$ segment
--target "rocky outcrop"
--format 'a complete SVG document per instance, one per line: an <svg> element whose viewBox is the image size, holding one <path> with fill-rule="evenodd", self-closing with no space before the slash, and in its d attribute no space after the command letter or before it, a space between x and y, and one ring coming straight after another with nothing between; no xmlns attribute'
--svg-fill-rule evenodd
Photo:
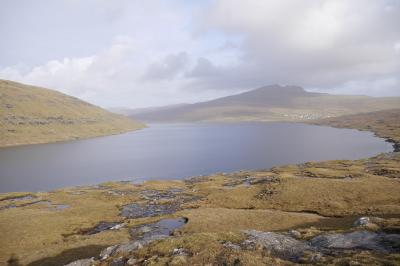
<svg viewBox="0 0 400 266"><path fill-rule="evenodd" d="M306 252L313 254L312 258L319 258L325 255L339 254L346 251L367 250L386 253L400 252L400 235L396 234L378 233L365 230L345 233L322 234L313 238L309 241L301 240L292 237L293 233L291 232L288 234L269 232L262 232L254 230L244 231L248 237L241 245L247 249L253 249L260 247L268 251L273 256L296 262L300 261Z"/></svg>
<svg viewBox="0 0 400 266"><path fill-rule="evenodd" d="M172 236L173 232L188 222L187 218L178 218L174 219L163 219L158 222L140 225L134 227L129 230L132 238L132 241L125 243L108 247L101 251L97 261L105 261L111 258L108 262L111 265L125 265L129 260L132 262L136 259L128 257L131 253L142 248L147 245L157 240L160 240ZM92 259L80 260L68 264L68 266L86 266L89 261L91 266L95 261L93 258ZM174 252L176 256L187 256L187 250L183 249L176 249Z"/></svg>
<svg viewBox="0 0 400 266"><path fill-rule="evenodd" d="M250 249L259 246L269 251L271 255L279 257L284 259L293 261L297 261L303 256L305 251L312 249L310 245L306 242L301 241L287 235L271 232L262 232L254 230L244 232L250 237L242 243L248 249Z"/></svg>
<svg viewBox="0 0 400 266"><path fill-rule="evenodd" d="M400 251L400 235L396 234L377 233L363 230L365 231L357 231L349 233L324 234L311 239L310 244L314 247L323 252L328 253L332 251L354 249L371 250L383 252L396 252Z"/></svg>
<svg viewBox="0 0 400 266"><path fill-rule="evenodd" d="M94 261L94 259L92 258L88 259L83 259L72 262L64 266L89 266L93 265Z"/></svg>

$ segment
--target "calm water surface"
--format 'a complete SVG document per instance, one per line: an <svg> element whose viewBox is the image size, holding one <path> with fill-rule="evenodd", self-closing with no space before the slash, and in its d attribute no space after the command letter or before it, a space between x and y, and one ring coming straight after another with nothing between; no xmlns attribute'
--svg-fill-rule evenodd
<svg viewBox="0 0 400 266"><path fill-rule="evenodd" d="M267 168L276 165L316 160L339 159L354 159L371 156L381 152L392 151L392 146L382 139L374 137L372 133L346 129L340 129L292 123L239 123L235 124L172 124L154 125L142 130L119 135L83 140L51 144L33 145L5 148L0 149L0 192L19 191L42 191L67 186L84 185L116 180L174 179L217 172L230 172L242 169L254 169Z"/></svg>

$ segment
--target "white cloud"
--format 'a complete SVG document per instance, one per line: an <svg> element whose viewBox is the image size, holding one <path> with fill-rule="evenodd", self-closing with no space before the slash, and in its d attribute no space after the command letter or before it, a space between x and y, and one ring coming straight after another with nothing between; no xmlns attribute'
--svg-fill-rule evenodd
<svg viewBox="0 0 400 266"><path fill-rule="evenodd" d="M225 0L219 0L204 13L208 22L202 25L204 32L208 29L217 30L237 36L243 36L243 41L241 45L242 55L242 63L236 68L231 70L231 78L239 82L245 80L254 80L253 84L268 83L298 84L309 88L318 87L322 90L334 87L345 88L344 84L354 81L362 81L366 83L381 79L382 74L396 80L400 74L400 63L393 49L393 44L400 36L400 3L383 1L362 1L358 0L350 1L341 0L331 1L291 1L287 0L271 1L263 1L251 0L247 1ZM364 86L363 93L377 95L380 89L372 89L372 86ZM390 90L392 94L400 95L400 90L395 87L381 87L382 92ZM352 87L347 87L347 93L352 93ZM385 82L380 85L385 86Z"/></svg>
<svg viewBox="0 0 400 266"><path fill-rule="evenodd" d="M368 95L373 96L393 96L398 95L399 90L400 86L400 79L393 77L383 77L379 79L361 80L355 80L347 82L333 89L329 89L324 91L336 94L346 94L361 95L365 95L365 92L368 91ZM322 91L319 89L310 89L313 91Z"/></svg>
<svg viewBox="0 0 400 266"><path fill-rule="evenodd" d="M399 83L400 77L400 3L395 1L331 0L296 1L284 0L259 1L219 0L208 2L152 1L132 1L124 0L119 2L61 1L56 4L44 0L42 4L18 5L11 1L0 13L0 34L7 37L0 45L0 63L0 77L57 89L64 92L104 106L126 106L137 107L199 101L273 83L296 84L315 90L349 94L390 95L400 95ZM38 18L34 14L43 12L43 16Z"/></svg>
<svg viewBox="0 0 400 266"><path fill-rule="evenodd" d="M393 46L396 53L397 54L399 54L400 56L400 41L397 42L393 45L395 46Z"/></svg>
<svg viewBox="0 0 400 266"><path fill-rule="evenodd" d="M168 55L159 62L155 62L149 65L144 75L143 76L143 80L152 81L156 80L171 79L175 78L178 74L182 72L188 64L189 60L188 55L184 52L180 52L182 53Z"/></svg>

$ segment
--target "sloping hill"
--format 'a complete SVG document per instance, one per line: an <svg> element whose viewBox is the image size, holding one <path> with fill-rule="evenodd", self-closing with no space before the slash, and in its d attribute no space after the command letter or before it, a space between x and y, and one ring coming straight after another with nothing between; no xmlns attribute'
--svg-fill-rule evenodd
<svg viewBox="0 0 400 266"><path fill-rule="evenodd" d="M389 109L391 110L386 110L374 112L349 115L337 117L327 118L319 120L314 121L310 121L310 123L320 125L328 125L333 127L346 128L353 128L361 130L372 131L378 136L386 139L394 144L395 151L400 151L400 109Z"/></svg>
<svg viewBox="0 0 400 266"><path fill-rule="evenodd" d="M263 87L236 95L221 98L210 101L169 108L161 111L151 111L138 113L136 116L143 121L150 121L165 122L170 121L181 122L204 121L302 121L351 114L375 111L396 108L400 107L400 97L388 97L380 98L364 96L332 95L324 93L319 93L307 92L303 88L296 86L288 86L272 85Z"/></svg>
<svg viewBox="0 0 400 266"><path fill-rule="evenodd" d="M101 108L75 98L56 91L5 80L0 80L0 146L7 146L27 144L43 143L107 135L116 134L141 128L145 126L140 123L123 116L111 113Z"/></svg>

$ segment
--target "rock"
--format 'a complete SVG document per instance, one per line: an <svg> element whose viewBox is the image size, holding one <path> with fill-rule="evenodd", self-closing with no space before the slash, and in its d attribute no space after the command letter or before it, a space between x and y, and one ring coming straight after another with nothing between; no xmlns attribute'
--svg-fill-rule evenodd
<svg viewBox="0 0 400 266"><path fill-rule="evenodd" d="M295 230L291 230L290 232L289 230L289 234L292 238L293 237L297 239L301 238L301 233L299 231Z"/></svg>
<svg viewBox="0 0 400 266"><path fill-rule="evenodd" d="M143 248L143 246L148 244L156 240L162 239L170 236L173 231L177 228L183 225L188 221L187 218L178 218L176 219L163 219L155 223L148 224L135 227L131 229L131 235L135 240L124 244L116 245L108 247L101 252L100 255L101 260L105 260L112 256L119 255L125 256L131 253L136 250ZM178 251L183 253L179 255L183 255L184 249L178 249L177 253Z"/></svg>
<svg viewBox="0 0 400 266"><path fill-rule="evenodd" d="M132 252L133 251L143 248L144 245L148 243L147 242L141 241L131 241L131 242L124 244L118 245L116 249L114 250L112 254L128 254Z"/></svg>
<svg viewBox="0 0 400 266"><path fill-rule="evenodd" d="M106 230L115 230L119 229L123 227L123 223L115 222L101 222L92 228L88 230L84 230L83 233L84 234L90 235L99 233Z"/></svg>
<svg viewBox="0 0 400 266"><path fill-rule="evenodd" d="M151 201L143 204L135 203L128 204L123 207L120 215L129 218L138 218L149 217L172 214L179 210L182 204L191 202L196 201L202 198L201 196L196 196L188 194L183 193L182 194L183 190L178 188L172 188L166 191L152 190L145 190L140 193L141 197L146 200Z"/></svg>
<svg viewBox="0 0 400 266"><path fill-rule="evenodd" d="M65 265L66 266L90 266L94 264L94 259L92 258L88 259L83 259L75 261Z"/></svg>
<svg viewBox="0 0 400 266"><path fill-rule="evenodd" d="M383 234L381 237L380 243L385 247L385 249L389 251L390 252L399 252L400 250L400 235L398 234Z"/></svg>
<svg viewBox="0 0 400 266"><path fill-rule="evenodd" d="M354 226L362 227L371 231L377 231L381 228L374 222L376 222L382 219L378 218L373 218L365 217L361 217L354 222Z"/></svg>
<svg viewBox="0 0 400 266"><path fill-rule="evenodd" d="M378 233L367 231L358 231L354 232L341 234L328 234L322 235L315 237L310 241L311 245L323 251L335 250L354 249L361 249L378 251L385 252L389 252L396 251L400 249L400 235L394 234Z"/></svg>
<svg viewBox="0 0 400 266"><path fill-rule="evenodd" d="M168 191L152 190L145 190L140 193L142 199L151 200L166 200L175 198L177 196L172 192Z"/></svg>
<svg viewBox="0 0 400 266"><path fill-rule="evenodd" d="M308 241L304 241L298 240L288 235L269 232L262 232L252 230L244 232L250 237L242 243L242 247L249 249L254 249L260 247L269 251L271 255L296 262L319 262L324 254L332 255L347 251L364 250L369 250L377 252L392 253L396 253L400 251L400 234L377 233L365 230L346 233L323 234L315 237ZM290 232L292 235L298 233Z"/></svg>
<svg viewBox="0 0 400 266"><path fill-rule="evenodd" d="M368 224L369 222L370 224L370 218L368 217L361 217L354 222L354 226L364 226Z"/></svg>
<svg viewBox="0 0 400 266"><path fill-rule="evenodd" d="M152 227L148 226L141 226L143 227L139 227L137 230L138 232L143 233L147 233L152 231ZM132 233L132 230L131 231Z"/></svg>
<svg viewBox="0 0 400 266"><path fill-rule="evenodd" d="M132 241L127 243L108 247L101 252L99 256L101 260L105 260L112 256L117 255L126 255L132 252L133 251L140 249L147 243L142 241Z"/></svg>
<svg viewBox="0 0 400 266"><path fill-rule="evenodd" d="M333 249L352 249L356 248L369 249L381 249L377 245L377 240L378 234L376 233L365 231L359 231L345 234L331 234L321 235L311 239L310 244L318 248Z"/></svg>
<svg viewBox="0 0 400 266"><path fill-rule="evenodd" d="M305 242L297 240L292 237L281 234L270 232L262 232L254 230L249 231L245 231L246 234L250 236L249 241L261 246L265 249L271 252L271 254L279 257L285 259L296 261L303 256L304 252L312 248ZM246 242L245 245L249 245Z"/></svg>
<svg viewBox="0 0 400 266"><path fill-rule="evenodd" d="M118 257L120 258L113 259L109 265L112 266L124 266L126 261L126 259L122 257Z"/></svg>
<svg viewBox="0 0 400 266"><path fill-rule="evenodd" d="M170 188L172 189L164 190L145 190L140 192L140 194L143 199L150 200L167 200L176 198L178 194L182 193L183 191L183 189L177 188Z"/></svg>
<svg viewBox="0 0 400 266"><path fill-rule="evenodd" d="M101 251L100 255L99 255L101 260L104 260L111 256L116 249L117 249L119 245L116 245L108 247Z"/></svg>
<svg viewBox="0 0 400 266"><path fill-rule="evenodd" d="M172 254L175 256L189 256L190 254L189 250L182 248L176 248L174 249Z"/></svg>
<svg viewBox="0 0 400 266"><path fill-rule="evenodd" d="M139 261L135 258L129 258L127 262L125 263L128 265L136 265L138 262Z"/></svg>
<svg viewBox="0 0 400 266"><path fill-rule="evenodd" d="M160 215L171 214L175 213L179 208L180 205L175 203L165 204L141 204L134 203L123 206L121 213L121 216L128 218L136 218L151 217Z"/></svg>
<svg viewBox="0 0 400 266"><path fill-rule="evenodd" d="M224 247L229 249L238 251L242 249L241 248L239 245L235 244L233 244L233 243L229 241L223 244Z"/></svg>
<svg viewBox="0 0 400 266"><path fill-rule="evenodd" d="M255 241L251 240L244 240L241 245L244 249L249 250L254 250L256 248L256 244Z"/></svg>
<svg viewBox="0 0 400 266"><path fill-rule="evenodd" d="M124 228L124 224L122 223L120 224L118 224L110 228L110 230L118 230L122 228L123 226Z"/></svg>

